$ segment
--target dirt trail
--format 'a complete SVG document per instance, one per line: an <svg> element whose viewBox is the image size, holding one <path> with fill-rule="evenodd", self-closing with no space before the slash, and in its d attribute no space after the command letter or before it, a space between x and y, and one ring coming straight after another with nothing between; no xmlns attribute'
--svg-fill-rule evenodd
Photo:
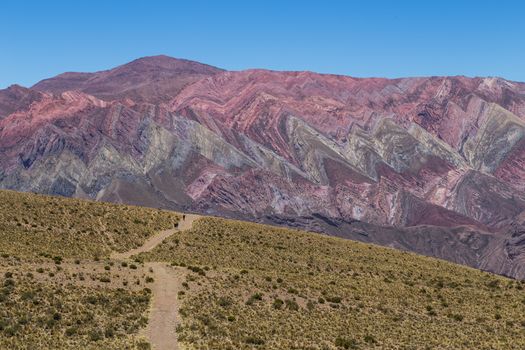
<svg viewBox="0 0 525 350"><path fill-rule="evenodd" d="M186 272L180 269L169 267L164 263L154 262L152 263L147 263L145 267L153 269L155 281L152 288L153 300L150 312L148 325L146 329L145 334L149 340L154 350L178 350L176 327L178 323L178 291L182 290L182 285Z"/></svg>
<svg viewBox="0 0 525 350"><path fill-rule="evenodd" d="M141 247L136 248L129 251L120 253L116 252L113 252L110 257L111 259L120 260L128 259L132 256L140 253L149 251L153 249L159 244L167 238L173 234L178 231L186 230L191 228L194 220L196 220L200 216L191 214L187 214L184 220L180 220L177 228L161 231L148 239Z"/></svg>
<svg viewBox="0 0 525 350"><path fill-rule="evenodd" d="M182 283L186 274L185 270L176 268L169 266L164 262L151 262L145 264L145 269L153 269L154 281L152 288L152 304L150 308L148 325L144 333L148 338L154 350L178 350L176 327L178 320L178 293L182 288ZM184 220L180 220L178 228L162 231L148 239L141 247L122 253L115 253L111 255L111 259L126 259L136 254L154 249L159 244L165 239L178 231L191 229L193 221L200 217L196 215L187 214Z"/></svg>

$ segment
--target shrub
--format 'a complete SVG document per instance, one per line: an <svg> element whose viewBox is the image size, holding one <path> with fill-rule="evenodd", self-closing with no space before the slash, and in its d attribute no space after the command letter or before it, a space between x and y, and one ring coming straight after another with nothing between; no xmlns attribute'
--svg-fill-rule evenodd
<svg viewBox="0 0 525 350"><path fill-rule="evenodd" d="M371 335L367 334L366 336L365 334L364 340L366 343L371 344L377 343L376 339Z"/></svg>
<svg viewBox="0 0 525 350"><path fill-rule="evenodd" d="M14 287L15 283L14 279L8 278L4 280L4 286L7 287Z"/></svg>
<svg viewBox="0 0 525 350"><path fill-rule="evenodd" d="M245 339L245 343L255 345L261 345L265 344L265 341L262 339L257 337L251 336L250 336Z"/></svg>
<svg viewBox="0 0 525 350"><path fill-rule="evenodd" d="M103 339L103 336L100 330L91 330L93 331L89 332L89 339L92 341L98 341Z"/></svg>
<svg viewBox="0 0 525 350"><path fill-rule="evenodd" d="M196 273L202 276L205 276L205 272L202 268L195 266L188 266L188 269L195 273Z"/></svg>
<svg viewBox="0 0 525 350"><path fill-rule="evenodd" d="M107 338L113 338L115 334L114 329L111 327L109 327L105 329L104 336Z"/></svg>
<svg viewBox="0 0 525 350"><path fill-rule="evenodd" d="M252 295L251 298L255 300L259 300L258 301L262 300L262 294L260 293L256 293Z"/></svg>
<svg viewBox="0 0 525 350"><path fill-rule="evenodd" d="M33 300L35 296L35 292L31 291L24 291L21 295L21 299L24 300Z"/></svg>
<svg viewBox="0 0 525 350"><path fill-rule="evenodd" d="M230 298L226 297L220 297L218 301L218 305L222 307L228 307L232 305L232 300Z"/></svg>
<svg viewBox="0 0 525 350"><path fill-rule="evenodd" d="M493 280L487 283L487 287L491 288L489 289L494 289L499 288L499 280Z"/></svg>
<svg viewBox="0 0 525 350"><path fill-rule="evenodd" d="M342 299L343 298L339 297L335 296L336 297L328 297L325 299L329 302L334 303L341 303Z"/></svg>
<svg viewBox="0 0 525 350"><path fill-rule="evenodd" d="M338 336L335 340L335 345L338 347L345 349L357 349L358 344L356 340L355 339L351 339L340 336Z"/></svg>
<svg viewBox="0 0 525 350"><path fill-rule="evenodd" d="M261 301L263 298L261 293L256 293L252 295L251 295L248 300L247 299L246 305L251 305L255 302L257 301Z"/></svg>
<svg viewBox="0 0 525 350"><path fill-rule="evenodd" d="M283 300L276 298L278 299L275 299L272 305L274 309L278 309L278 310L282 309L284 302Z"/></svg>
<svg viewBox="0 0 525 350"><path fill-rule="evenodd" d="M138 350L151 350L151 344L149 342L143 341L139 341L137 344L137 346Z"/></svg>
<svg viewBox="0 0 525 350"><path fill-rule="evenodd" d="M306 305L307 309L310 311L314 310L315 308L315 303L310 300L309 300Z"/></svg>
<svg viewBox="0 0 525 350"><path fill-rule="evenodd" d="M76 327L70 327L65 330L65 335L69 337L70 337L77 334L78 332L78 328Z"/></svg>
<svg viewBox="0 0 525 350"><path fill-rule="evenodd" d="M448 317L456 321L462 321L464 317L462 316L464 315L458 314L449 313L448 315L447 313L447 317Z"/></svg>
<svg viewBox="0 0 525 350"><path fill-rule="evenodd" d="M298 311L300 307L299 306L295 300L286 299L285 301L286 307L289 310L294 311Z"/></svg>

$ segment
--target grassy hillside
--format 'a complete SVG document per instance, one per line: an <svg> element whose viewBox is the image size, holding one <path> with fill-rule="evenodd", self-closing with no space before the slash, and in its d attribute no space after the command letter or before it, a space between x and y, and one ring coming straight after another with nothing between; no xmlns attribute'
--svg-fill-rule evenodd
<svg viewBox="0 0 525 350"><path fill-rule="evenodd" d="M45 196L7 191L0 191L0 251L12 255L27 257L33 257L39 254L46 254L54 256L82 258L107 257L113 251L124 251L139 246L156 231L171 228L179 221L179 215L170 212L139 207L119 205L65 198Z"/></svg>
<svg viewBox="0 0 525 350"><path fill-rule="evenodd" d="M390 249L297 231L207 217L196 222L192 230L179 232L142 258L153 261L162 260L194 271L188 278L181 311L184 324L178 328L179 340L190 349L370 349L525 349L525 294L522 283L447 262Z"/></svg>
<svg viewBox="0 0 525 350"><path fill-rule="evenodd" d="M148 262L165 262L181 278L178 299L181 322L176 329L180 349L525 349L525 292L523 283L447 262L389 249L311 233L216 218L205 218L195 221L191 229L177 232L155 248L128 261L112 260L109 253L127 251L142 244L157 231L173 227L179 222L180 214L150 209L10 192L0 190L0 349L149 349L150 345L144 334L155 289L150 286L160 282Z"/></svg>
<svg viewBox="0 0 525 350"><path fill-rule="evenodd" d="M145 315L150 299L149 293L145 290L128 290L112 288L99 288L68 283L62 284L58 277L42 280L35 270L13 267L4 272L0 278L2 285L0 292L0 349L121 349L137 347L146 343L135 336L138 332L147 322Z"/></svg>
<svg viewBox="0 0 525 350"><path fill-rule="evenodd" d="M179 214L159 210L5 191L0 191L0 349L149 349L149 344L138 335L147 323L147 312L151 298L148 283L151 279L150 272L138 264L109 261L108 256L113 251L124 251L139 246L156 231L175 227L180 218Z"/></svg>

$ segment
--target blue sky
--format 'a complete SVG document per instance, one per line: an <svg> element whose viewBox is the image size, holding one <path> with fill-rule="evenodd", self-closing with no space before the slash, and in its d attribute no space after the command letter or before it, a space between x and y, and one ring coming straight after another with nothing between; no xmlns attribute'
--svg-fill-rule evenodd
<svg viewBox="0 0 525 350"><path fill-rule="evenodd" d="M162 54L195 60L228 69L266 68L280 70L306 70L347 75L392 77L442 75L499 76L513 80L525 81L525 1L450 1L446 0L432 1L296 1L292 0L240 1L141 1L123 0L57 1L1 0L0 5L0 88L16 83L29 86L44 78L66 71L94 71L110 68L144 56Z"/></svg>

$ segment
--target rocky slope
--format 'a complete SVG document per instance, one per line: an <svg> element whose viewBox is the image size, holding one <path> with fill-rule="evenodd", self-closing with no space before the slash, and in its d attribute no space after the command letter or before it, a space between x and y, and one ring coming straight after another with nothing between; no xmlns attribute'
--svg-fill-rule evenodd
<svg viewBox="0 0 525 350"><path fill-rule="evenodd" d="M135 101L156 103L166 101L181 91L185 86L195 82L201 78L221 72L218 68L192 61L177 59L161 55L144 59L138 59L127 64L109 70L92 73L83 73L69 72L50 79L46 79L33 86L35 90L58 93L73 90L82 91L106 99L118 99L129 98Z"/></svg>
<svg viewBox="0 0 525 350"><path fill-rule="evenodd" d="M525 256L525 84L492 78L440 77L397 79L363 79L306 72L277 72L261 70L229 72L200 64L161 56L141 59L108 71L93 73L68 73L40 82L17 99L7 90L0 91L0 130L0 187L193 211L294 226L414 251L521 278L525 276L521 262Z"/></svg>
<svg viewBox="0 0 525 350"><path fill-rule="evenodd" d="M29 89L23 87L18 85L13 85L5 89L0 91L0 119L5 117L18 110L23 110L28 108L32 103L41 99L43 95L42 93Z"/></svg>

